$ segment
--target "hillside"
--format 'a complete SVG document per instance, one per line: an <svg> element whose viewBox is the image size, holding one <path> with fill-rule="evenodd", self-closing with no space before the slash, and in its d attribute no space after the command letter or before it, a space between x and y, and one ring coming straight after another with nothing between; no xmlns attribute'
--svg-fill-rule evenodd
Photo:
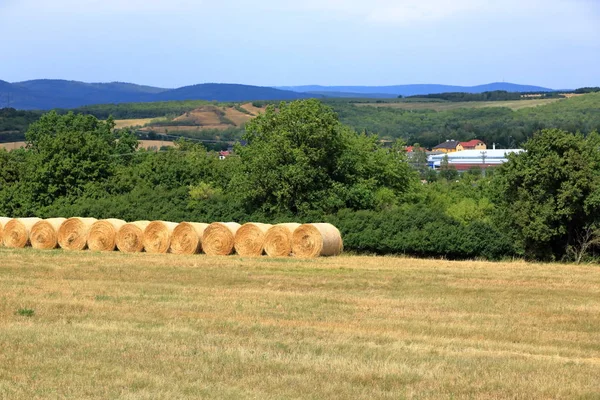
<svg viewBox="0 0 600 400"><path fill-rule="evenodd" d="M263 108L254 107L251 103L231 106L227 105L203 105L173 118L166 118L156 119L145 122L140 131L165 134L171 132L188 133L206 130L223 130L241 128L249 121L263 111ZM124 125L117 119L117 123L122 127L136 125ZM130 120L139 125L141 120Z"/></svg>
<svg viewBox="0 0 600 400"><path fill-rule="evenodd" d="M417 84L385 86L318 86L314 85L302 86L288 86L278 87L279 89L296 91L302 93L318 93L326 95L330 92L332 97L349 97L347 96L341 96L340 93L352 93L354 98L356 94L367 98L375 93L377 97L397 97L398 95L407 96L452 92L479 93L490 91L502 90L510 92L535 92L552 91L552 89L537 86L513 84L514 83L501 83L500 82L474 86L459 86L432 84Z"/></svg>
<svg viewBox="0 0 600 400"><path fill-rule="evenodd" d="M234 101L271 100L292 100L320 96L276 89L269 87L265 87L231 84L202 84L172 89L168 89L117 82L107 83L90 83L62 80L32 80L23 82L11 83L0 80L0 107L10 106L17 109L28 110L37 109L44 110L58 108L74 108L96 104L169 101L182 100Z"/></svg>
<svg viewBox="0 0 600 400"><path fill-rule="evenodd" d="M227 102L234 102L260 100L293 100L311 97L322 97L308 94L304 94L291 91L281 90L268 87L263 87L234 84L227 84L205 83L171 90L157 94L154 99L158 101L185 100L201 100Z"/></svg>
<svg viewBox="0 0 600 400"><path fill-rule="evenodd" d="M469 140L475 138L509 147L520 145L535 132L543 128L559 128L574 132L588 133L600 129L600 93L582 95L565 99L534 99L514 101L477 102L415 101L408 99L381 102L343 99L323 99L325 103L334 109L341 121L358 131L377 134L388 140L400 138L411 144L417 142L428 147L434 146L444 139ZM133 127L140 135L140 139L154 140L167 133L170 139L183 136L211 144L220 143L225 147L241 137L246 122L263 111L267 101L236 103L217 103L200 100L95 105L78 108L73 112L93 115L103 120L111 116L115 119L118 128ZM5 110L0 115L0 142L13 142L22 141L28 125L39 118L40 112ZM58 110L62 113L70 110Z"/></svg>

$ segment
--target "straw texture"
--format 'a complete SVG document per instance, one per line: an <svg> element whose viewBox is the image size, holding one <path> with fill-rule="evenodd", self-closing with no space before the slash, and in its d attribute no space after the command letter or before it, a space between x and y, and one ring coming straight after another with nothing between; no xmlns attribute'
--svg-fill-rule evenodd
<svg viewBox="0 0 600 400"><path fill-rule="evenodd" d="M3 241L5 246L11 248L23 248L30 244L30 231L34 224L42 220L38 218L19 218L17 219L13 219L7 222L4 226Z"/></svg>
<svg viewBox="0 0 600 400"><path fill-rule="evenodd" d="M129 253L142 252L144 249L143 238L145 229L150 223L150 221L135 221L124 225L119 229L116 238L116 245L119 250L123 252Z"/></svg>
<svg viewBox="0 0 600 400"><path fill-rule="evenodd" d="M229 255L233 253L235 241L235 235L240 226L240 224L233 222L224 223L216 222L211 224L205 229L202 240L203 251L208 255L221 255L219 256Z"/></svg>
<svg viewBox="0 0 600 400"><path fill-rule="evenodd" d="M200 223L182 222L174 229L171 238L171 243L170 252L174 254L196 254L202 252L202 237L205 230L209 225L205 223Z"/></svg>
<svg viewBox="0 0 600 400"><path fill-rule="evenodd" d="M65 250L84 250L87 246L87 241L90 230L92 226L97 220L94 218L85 218L73 217L66 220L60 227L58 233L58 241L61 248Z"/></svg>
<svg viewBox="0 0 600 400"><path fill-rule="evenodd" d="M272 225L260 223L246 223L238 229L235 235L235 241L234 246L237 253L241 256L252 256L257 257L262 255L263 253L266 232L272 227Z"/></svg>
<svg viewBox="0 0 600 400"><path fill-rule="evenodd" d="M60 227L66 220L65 218L51 218L39 221L33 225L30 235L30 241L33 248L44 250L50 250L58 248L58 231Z"/></svg>
<svg viewBox="0 0 600 400"><path fill-rule="evenodd" d="M8 223L11 219L12 218L4 217L0 217L0 246L4 245L3 244L3 229L5 224Z"/></svg>
<svg viewBox="0 0 600 400"><path fill-rule="evenodd" d="M285 223L281 224L275 225L268 230L265 236L264 250L267 255L271 257L286 257L290 255L292 251L292 235L295 229L296 229L302 225L298 223Z"/></svg>
<svg viewBox="0 0 600 400"><path fill-rule="evenodd" d="M115 219L106 219L95 222L91 227L87 242L88 248L93 251L114 251L116 248L116 237L120 228L126 224L126 221Z"/></svg>
<svg viewBox="0 0 600 400"><path fill-rule="evenodd" d="M153 221L148 225L144 231L143 242L146 252L151 253L166 253L169 251L172 232L178 225L177 223L162 221Z"/></svg>
<svg viewBox="0 0 600 400"><path fill-rule="evenodd" d="M331 224L321 223L305 224L300 226L293 232L292 239L292 251L295 256L303 258L312 258L322 256L333 256L341 254L343 250L343 242L339 230Z"/></svg>

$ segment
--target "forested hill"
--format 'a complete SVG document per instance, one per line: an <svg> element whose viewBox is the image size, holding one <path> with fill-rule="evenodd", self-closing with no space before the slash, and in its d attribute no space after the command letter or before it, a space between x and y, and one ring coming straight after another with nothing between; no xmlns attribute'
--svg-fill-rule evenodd
<svg viewBox="0 0 600 400"><path fill-rule="evenodd" d="M87 83L75 81L57 80L34 80L25 82L11 83L0 80L0 108L9 107L25 110L30 110L34 109L45 110L56 108L73 108L96 104L185 100L232 101L274 100L293 100L312 97L323 97L317 95L305 94L266 87L232 84L202 84L173 89L168 89L117 82L109 83Z"/></svg>

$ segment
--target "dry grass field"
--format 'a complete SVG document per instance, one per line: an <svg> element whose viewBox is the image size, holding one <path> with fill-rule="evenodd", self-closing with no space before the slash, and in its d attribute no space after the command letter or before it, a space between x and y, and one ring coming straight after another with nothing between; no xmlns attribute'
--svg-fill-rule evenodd
<svg viewBox="0 0 600 400"><path fill-rule="evenodd" d="M0 399L72 398L105 399L207 398L301 399L451 398L462 399L552 399L557 398L600 399L600 267L547 264L430 261L387 257L342 257L313 260L162 255L21 250L0 249Z"/></svg>
<svg viewBox="0 0 600 400"><path fill-rule="evenodd" d="M115 120L115 128L119 129L131 127L142 127L147 124L153 121L158 121L166 119L167 118L147 118L143 119L127 119Z"/></svg>
<svg viewBox="0 0 600 400"><path fill-rule="evenodd" d="M533 99L531 100L497 101L477 102L408 102L386 103L358 103L354 105L361 106L386 107L410 110L427 110L444 111L465 108L505 107L516 110L544 105L559 101L562 99Z"/></svg>
<svg viewBox="0 0 600 400"><path fill-rule="evenodd" d="M26 146L26 142L22 141L20 142L16 142L0 143L0 148L3 148L7 150L7 151L14 150L22 148Z"/></svg>

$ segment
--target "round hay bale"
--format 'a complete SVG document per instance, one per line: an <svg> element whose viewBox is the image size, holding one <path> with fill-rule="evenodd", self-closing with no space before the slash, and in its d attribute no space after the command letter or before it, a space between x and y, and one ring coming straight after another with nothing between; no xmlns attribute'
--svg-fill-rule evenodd
<svg viewBox="0 0 600 400"><path fill-rule="evenodd" d="M150 221L135 221L124 225L118 230L116 238L116 245L119 250L123 252L129 253L142 252L144 249L143 238L145 229L150 223Z"/></svg>
<svg viewBox="0 0 600 400"><path fill-rule="evenodd" d="M292 239L292 252L295 256L303 258L312 258L322 256L335 256L340 254L343 250L343 243L341 235L338 229L333 225L325 223L317 223L313 224L305 224L300 226L293 232Z"/></svg>
<svg viewBox="0 0 600 400"><path fill-rule="evenodd" d="M3 242L6 247L13 248L23 248L30 244L30 233L32 226L42 220L39 218L20 218L16 219L12 219L4 225Z"/></svg>
<svg viewBox="0 0 600 400"><path fill-rule="evenodd" d="M87 246L87 240L91 227L97 220L94 218L88 218L72 217L63 222L60 227L58 233L58 241L61 248L65 250L84 250Z"/></svg>
<svg viewBox="0 0 600 400"><path fill-rule="evenodd" d="M205 230L209 225L205 223L200 223L182 222L174 229L171 238L171 244L170 251L174 254L196 254L202 252L202 237Z"/></svg>
<svg viewBox="0 0 600 400"><path fill-rule="evenodd" d="M50 250L58 248L58 231L63 222L67 220L64 218L48 218L50 219L45 219L38 222L33 225L30 235L30 241L33 248L45 250Z"/></svg>
<svg viewBox="0 0 600 400"><path fill-rule="evenodd" d="M202 242L203 249L206 254L212 256L219 255L223 256L232 254L234 249L235 239L235 235L240 226L240 224L234 222L224 223L215 222L208 226L203 233Z"/></svg>
<svg viewBox="0 0 600 400"><path fill-rule="evenodd" d="M177 226L177 223L161 221L153 221L148 225L144 231L143 242L146 252L151 253L167 253L170 247L171 238L173 231Z"/></svg>
<svg viewBox="0 0 600 400"><path fill-rule="evenodd" d="M246 223L239 228L236 233L234 246L238 255L243 256L252 256L257 257L263 254L266 233L273 225L260 223Z"/></svg>
<svg viewBox="0 0 600 400"><path fill-rule="evenodd" d="M270 227L265 236L264 250L269 257L285 257L290 256L292 249L292 235L295 229L297 229L302 224L296 223L284 223Z"/></svg>
<svg viewBox="0 0 600 400"><path fill-rule="evenodd" d="M91 227L88 238L87 243L88 248L93 251L114 251L116 248L116 237L119 230L127 222L117 219L106 219L95 222Z"/></svg>
<svg viewBox="0 0 600 400"><path fill-rule="evenodd" d="M9 222L12 218L4 217L0 217L0 246L3 245L3 228L5 224Z"/></svg>

